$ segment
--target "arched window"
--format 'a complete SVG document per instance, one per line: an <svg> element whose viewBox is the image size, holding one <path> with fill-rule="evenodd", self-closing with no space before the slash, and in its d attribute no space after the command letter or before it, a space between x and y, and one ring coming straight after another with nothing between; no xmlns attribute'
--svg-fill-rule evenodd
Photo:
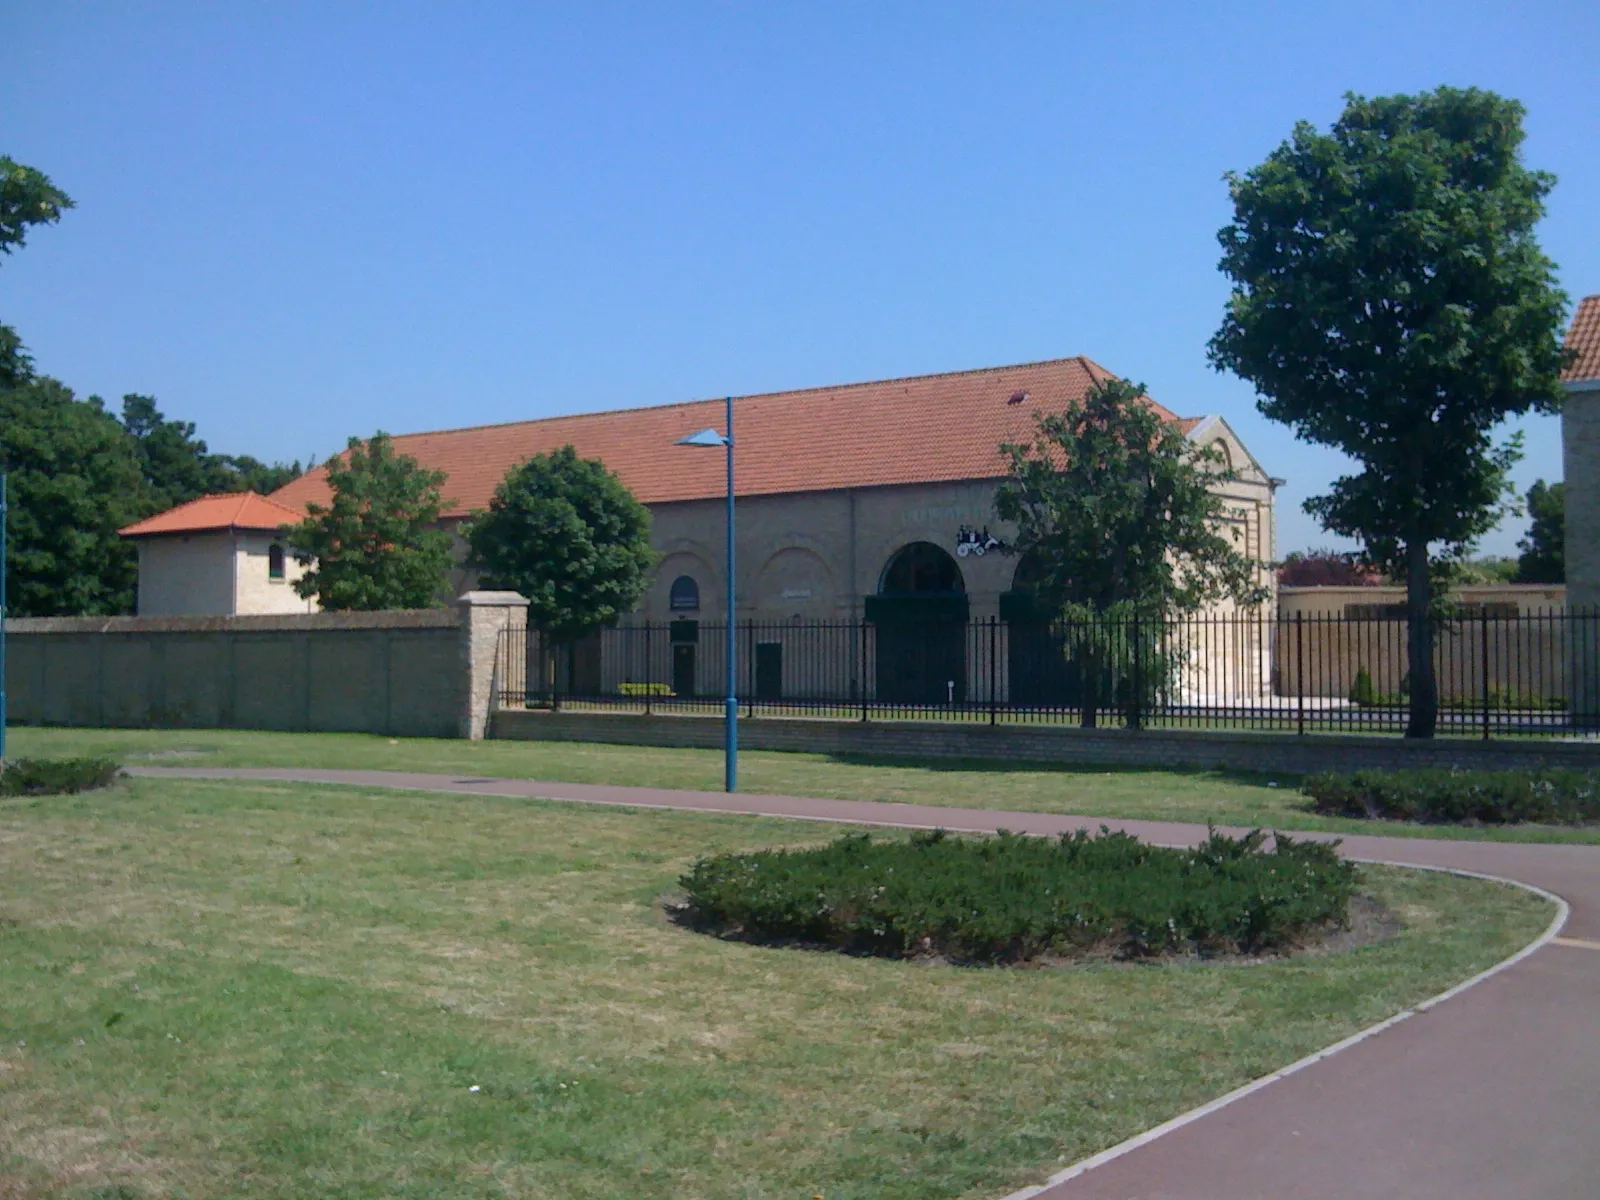
<svg viewBox="0 0 1600 1200"><path fill-rule="evenodd" d="M278 544L271 544L268 550L268 571L269 579L280 580L285 578L285 555L283 547Z"/></svg>
<svg viewBox="0 0 1600 1200"><path fill-rule="evenodd" d="M696 611L700 608L699 589L697 582L691 576L683 575L676 578L671 585L669 595L669 608L673 611Z"/></svg>
<svg viewBox="0 0 1600 1200"><path fill-rule="evenodd" d="M888 563L880 580L879 592L883 595L950 594L964 592L964 582L954 558L939 547L929 542L913 542L900 549Z"/></svg>

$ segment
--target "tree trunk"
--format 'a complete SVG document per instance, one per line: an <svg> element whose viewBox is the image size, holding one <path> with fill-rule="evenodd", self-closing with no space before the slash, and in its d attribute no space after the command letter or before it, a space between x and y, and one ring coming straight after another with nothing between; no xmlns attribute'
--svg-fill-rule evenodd
<svg viewBox="0 0 1600 1200"><path fill-rule="evenodd" d="M1426 539L1414 538L1407 543L1408 670L1410 687L1407 738L1432 738L1436 728L1438 701L1433 652L1432 578L1430 574Z"/></svg>

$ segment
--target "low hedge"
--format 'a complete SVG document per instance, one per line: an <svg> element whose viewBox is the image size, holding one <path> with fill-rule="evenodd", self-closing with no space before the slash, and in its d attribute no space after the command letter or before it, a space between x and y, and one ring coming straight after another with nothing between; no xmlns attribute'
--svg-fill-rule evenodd
<svg viewBox="0 0 1600 1200"><path fill-rule="evenodd" d="M107 786L117 778L121 769L117 761L101 758L67 758L63 759L16 759L0 764L0 796L18 796L74 793Z"/></svg>
<svg viewBox="0 0 1600 1200"><path fill-rule="evenodd" d="M1388 770L1317 774L1304 779L1301 786L1319 813L1335 816L1433 822L1504 824L1526 822L1552 824L1583 824L1600 821L1600 772L1569 770L1528 770L1478 771L1443 769Z"/></svg>
<svg viewBox="0 0 1600 1200"><path fill-rule="evenodd" d="M1002 963L1109 952L1122 955L1254 953L1287 949L1328 928L1344 926L1358 873L1326 843L1295 842L1279 834L1269 852L1260 830L1235 840L1214 832L1202 846L1187 850L1157 848L1103 828L1099 837L1081 831L1055 840L1002 833L993 838L952 838L940 832L880 842L865 834L850 834L819 848L726 854L702 859L680 880L688 898L679 913L696 928L743 940L807 944L888 957L938 955L964 962Z"/></svg>

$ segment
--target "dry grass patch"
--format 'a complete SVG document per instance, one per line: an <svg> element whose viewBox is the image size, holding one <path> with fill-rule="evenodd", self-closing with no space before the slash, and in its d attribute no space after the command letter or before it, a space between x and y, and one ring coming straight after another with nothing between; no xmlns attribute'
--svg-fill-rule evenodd
<svg viewBox="0 0 1600 1200"><path fill-rule="evenodd" d="M1432 875L1370 869L1369 888L1408 924L1395 938L1346 953L1248 966L1115 966L1009 972L803 953L700 938L665 921L658 900L700 853L820 842L829 834L802 823L331 788L137 781L103 792L0 809L0 919L0 990L0 1177L28 1180L29 1194L85 1197L118 1186L130 1197L808 1197L823 1191L830 1200L996 1196L1376 1020L1494 961L1533 936L1549 916L1543 903L1505 887Z"/></svg>

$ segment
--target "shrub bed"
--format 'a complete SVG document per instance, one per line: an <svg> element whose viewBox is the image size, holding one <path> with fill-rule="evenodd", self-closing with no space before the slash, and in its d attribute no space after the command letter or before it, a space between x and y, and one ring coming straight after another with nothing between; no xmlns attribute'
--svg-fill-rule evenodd
<svg viewBox="0 0 1600 1200"><path fill-rule="evenodd" d="M119 776L120 766L116 761L102 758L67 758L63 759L17 759L0 764L0 796L17 796L74 793L107 786Z"/></svg>
<svg viewBox="0 0 1600 1200"><path fill-rule="evenodd" d="M1302 782L1302 791L1311 798L1317 812L1327 815L1431 822L1584 824L1600 820L1600 773L1571 770L1468 771L1445 769L1413 769L1389 771L1376 770L1311 775Z"/></svg>
<svg viewBox="0 0 1600 1200"><path fill-rule="evenodd" d="M964 962L1004 963L1107 952L1129 957L1192 953L1207 955L1285 950L1345 923L1358 872L1325 843L1295 842L1278 834L1270 852L1260 830L1235 840L1214 832L1205 844L1190 850L1158 848L1103 828L1099 837L1080 832L1054 840L1002 833L994 838L953 838L937 832L889 842L854 833L818 848L728 854L702 859L680 880L688 896L680 914L697 928L744 940L800 943L889 957L937 955Z"/></svg>

